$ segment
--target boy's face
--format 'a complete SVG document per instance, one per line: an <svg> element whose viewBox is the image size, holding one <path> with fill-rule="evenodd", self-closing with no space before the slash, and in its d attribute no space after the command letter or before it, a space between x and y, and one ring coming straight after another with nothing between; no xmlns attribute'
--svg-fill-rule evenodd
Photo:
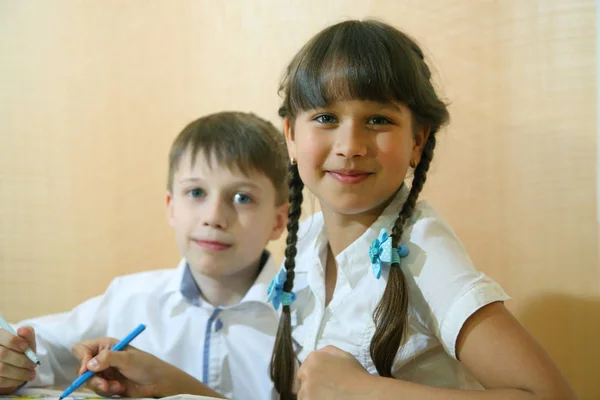
<svg viewBox="0 0 600 400"><path fill-rule="evenodd" d="M278 239L285 228L287 220L287 204L277 205L275 188L269 178L259 172L243 173L236 168L232 170L220 165L213 159L210 165L199 153L193 166L190 153L186 152L180 162L179 168L173 178L172 193L167 193L167 201L169 221L175 232L176 240L182 254L196 273L217 279L234 277L248 267L255 265L269 241Z"/></svg>

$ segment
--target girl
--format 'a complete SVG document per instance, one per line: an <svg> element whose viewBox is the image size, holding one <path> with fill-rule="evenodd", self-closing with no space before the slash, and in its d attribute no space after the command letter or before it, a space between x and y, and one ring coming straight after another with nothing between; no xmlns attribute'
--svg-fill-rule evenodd
<svg viewBox="0 0 600 400"><path fill-rule="evenodd" d="M300 50L288 67L280 88L284 98L281 110L290 159L290 204L285 265L271 285L269 296L275 306L284 305L271 364L271 376L282 399L293 398L296 390L300 399L376 399L573 399L575 394L544 350L502 305L509 298L497 283L475 269L456 235L428 203L416 202L425 182L440 128L449 120L446 105L437 97L421 48L409 37L384 23L373 21L346 21L321 31ZM298 229L304 184L319 200L322 212L311 217ZM408 187L404 182L410 170L414 178ZM302 366L296 371L296 355ZM299 387L293 385L297 373Z"/></svg>

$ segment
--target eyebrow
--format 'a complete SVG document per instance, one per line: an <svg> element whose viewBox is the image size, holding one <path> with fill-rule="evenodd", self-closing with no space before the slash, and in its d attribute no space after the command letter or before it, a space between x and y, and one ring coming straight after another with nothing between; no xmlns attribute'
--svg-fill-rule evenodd
<svg viewBox="0 0 600 400"><path fill-rule="evenodd" d="M389 103L385 103L375 102L380 105L382 110L391 110L403 114L402 109L402 108L394 103L390 102Z"/></svg>
<svg viewBox="0 0 600 400"><path fill-rule="evenodd" d="M376 107L379 111L391 111L399 113L403 115L404 115L402 108L398 105L392 102L384 102L369 100L367 100L367 102L372 103L374 108ZM330 108L335 108L331 106L333 105L328 105L326 106L322 107L318 107L314 110L324 110Z"/></svg>
<svg viewBox="0 0 600 400"><path fill-rule="evenodd" d="M243 186L250 187L257 190L261 190L260 186L254 183L253 181L249 180L237 180L228 185L230 187L236 187ZM195 177L187 177L179 180L179 183L183 184L186 183L203 183L204 181L203 179Z"/></svg>

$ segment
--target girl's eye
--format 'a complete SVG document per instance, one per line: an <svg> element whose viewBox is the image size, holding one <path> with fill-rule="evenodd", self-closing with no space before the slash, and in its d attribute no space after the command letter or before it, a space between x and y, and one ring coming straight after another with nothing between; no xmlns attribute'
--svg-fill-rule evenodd
<svg viewBox="0 0 600 400"><path fill-rule="evenodd" d="M314 120L322 124L332 124L337 122L334 116L326 114L321 114L314 118Z"/></svg>
<svg viewBox="0 0 600 400"><path fill-rule="evenodd" d="M252 202L253 202L252 198L249 196L243 193L236 193L234 197L234 201L239 204L248 204Z"/></svg>
<svg viewBox="0 0 600 400"><path fill-rule="evenodd" d="M197 188L192 189L188 190L187 194L190 198L195 199L197 199L202 197L205 195L205 191L203 189Z"/></svg>
<svg viewBox="0 0 600 400"><path fill-rule="evenodd" d="M376 116L369 119L368 124L379 125L384 125L391 124L391 122L388 118L381 116Z"/></svg>

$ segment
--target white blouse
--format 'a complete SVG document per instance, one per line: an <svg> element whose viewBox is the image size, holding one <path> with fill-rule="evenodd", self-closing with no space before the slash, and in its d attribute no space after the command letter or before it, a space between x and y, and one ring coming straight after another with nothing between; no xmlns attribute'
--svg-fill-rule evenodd
<svg viewBox="0 0 600 400"><path fill-rule="evenodd" d="M462 245L452 230L428 203L422 201L417 204L410 226L405 229L402 243L410 248L408 256L400 261L408 285L409 303L407 330L393 365L392 374L396 378L435 387L470 389L481 389L481 386L456 358L456 340L465 321L480 308L490 303L510 299L501 287L484 274L476 270ZM372 374L377 374L369 349L374 330L373 313L384 292L390 266L384 266L379 280L372 273L369 249L372 241L377 238L381 229L385 228L390 233L408 191L404 187L372 226L360 237L337 256L338 272L336 286L330 304L325 308L325 271L328 241L322 214L318 213L308 218L300 226L295 273L294 290L298 296L292 306L292 335L297 346L297 357L302 363L311 351L332 345L350 353Z"/></svg>

